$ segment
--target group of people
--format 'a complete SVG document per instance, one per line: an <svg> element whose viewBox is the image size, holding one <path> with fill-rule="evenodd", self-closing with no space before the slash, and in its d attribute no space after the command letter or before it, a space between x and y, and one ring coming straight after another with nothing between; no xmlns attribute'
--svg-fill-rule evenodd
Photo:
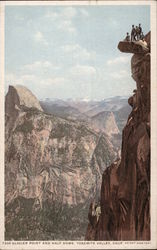
<svg viewBox="0 0 157 250"><path fill-rule="evenodd" d="M132 25L131 35L131 39L129 34L128 31L125 39L125 41L137 41L142 40L143 42L144 38L144 33L143 35L141 24L139 24L139 26L134 27L136 26Z"/></svg>

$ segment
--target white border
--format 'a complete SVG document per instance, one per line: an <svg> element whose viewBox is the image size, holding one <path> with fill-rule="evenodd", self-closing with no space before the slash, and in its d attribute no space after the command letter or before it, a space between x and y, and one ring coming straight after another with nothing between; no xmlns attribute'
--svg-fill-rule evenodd
<svg viewBox="0 0 157 250"><path fill-rule="evenodd" d="M0 243L4 234L4 50L5 52L4 47L4 5L0 3L0 170L1 174L0 179L0 198L1 196L0 205ZM1 242L0 244L1 246Z"/></svg>
<svg viewBox="0 0 157 250"><path fill-rule="evenodd" d="M1 169L0 194L0 249L142 249L157 249L157 193L156 189L157 173L157 152L156 154L157 146L157 128L156 130L157 122L157 116L156 112L157 106L157 75L156 67L157 69L156 44L156 34L157 36L156 29L157 29L156 24L157 6L156 1L133 1L33 1L12 1L0 2L0 116L1 120L0 125L0 163ZM4 244L4 50L4 12L5 6L9 6L15 5L22 6L27 5L32 6L43 5L41 6L52 5L100 5L150 5L151 7L151 75L151 241L109 241L92 242L78 241L66 241L62 242L58 241L53 242L47 241L34 241L36 242L28 241L7 241L8 244Z"/></svg>
<svg viewBox="0 0 157 250"><path fill-rule="evenodd" d="M47 5L62 5L60 6L67 5L102 5L150 5L154 3L156 1L148 1L150 0L145 1L139 0L141 1L132 0L134 1L130 1L122 0L124 1L112 0L92 0L86 1L82 0L76 1L66 1L62 0L60 1L6 1L5 3L6 7L8 5L20 5L18 6L29 5L33 6L40 5L42 6Z"/></svg>
<svg viewBox="0 0 157 250"><path fill-rule="evenodd" d="M157 248L157 189L156 191L157 185L156 186L157 180L157 130L157 48L156 50L157 42L157 6L156 2L152 2L154 3L151 7L151 196L150 194L151 200L151 239L154 243L156 250Z"/></svg>

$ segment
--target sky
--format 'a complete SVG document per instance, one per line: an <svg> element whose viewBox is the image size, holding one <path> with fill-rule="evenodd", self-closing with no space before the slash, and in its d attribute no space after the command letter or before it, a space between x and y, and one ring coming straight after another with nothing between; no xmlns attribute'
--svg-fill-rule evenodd
<svg viewBox="0 0 157 250"><path fill-rule="evenodd" d="M131 58L132 54L122 53L117 49L118 42L125 38L126 32L130 32L132 24L137 25L141 23L144 34L150 31L150 7L142 5L126 6L101 6L91 5L87 6L83 5L79 6L54 6L6 6L5 13L5 87L7 92L8 85L14 85L19 84L28 87L39 99L52 98L66 99L70 98L75 99L81 99L100 100L114 96L130 96L136 85L131 76Z"/></svg>

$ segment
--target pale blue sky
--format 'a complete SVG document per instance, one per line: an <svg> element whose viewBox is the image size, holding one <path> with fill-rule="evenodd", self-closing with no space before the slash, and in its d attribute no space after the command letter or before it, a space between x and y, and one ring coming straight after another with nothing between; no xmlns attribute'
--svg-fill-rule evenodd
<svg viewBox="0 0 157 250"><path fill-rule="evenodd" d="M6 81L6 89L9 84L21 84L27 86L39 99L48 98L78 98L101 99L119 95L124 96L131 95L134 88L135 84L131 77L130 66L130 59L132 55L121 53L117 48L118 42L126 37L126 31L130 32L131 26L133 24L137 25L141 23L145 35L150 29L150 6L115 6L110 6L15 6L7 6L5 11L5 59Z"/></svg>

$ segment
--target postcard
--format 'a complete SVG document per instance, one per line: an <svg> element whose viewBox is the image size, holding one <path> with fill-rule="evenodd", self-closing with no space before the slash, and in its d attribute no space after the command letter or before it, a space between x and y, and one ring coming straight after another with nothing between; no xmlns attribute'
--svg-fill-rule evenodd
<svg viewBox="0 0 157 250"><path fill-rule="evenodd" d="M156 43L156 1L6 1L0 3L0 53L1 57L0 66L1 70L0 79L0 115L1 119L0 136L1 193L0 210L0 249L156 249L157 217L156 180L157 176L156 163L157 136L156 131L157 118L156 111L157 104Z"/></svg>

